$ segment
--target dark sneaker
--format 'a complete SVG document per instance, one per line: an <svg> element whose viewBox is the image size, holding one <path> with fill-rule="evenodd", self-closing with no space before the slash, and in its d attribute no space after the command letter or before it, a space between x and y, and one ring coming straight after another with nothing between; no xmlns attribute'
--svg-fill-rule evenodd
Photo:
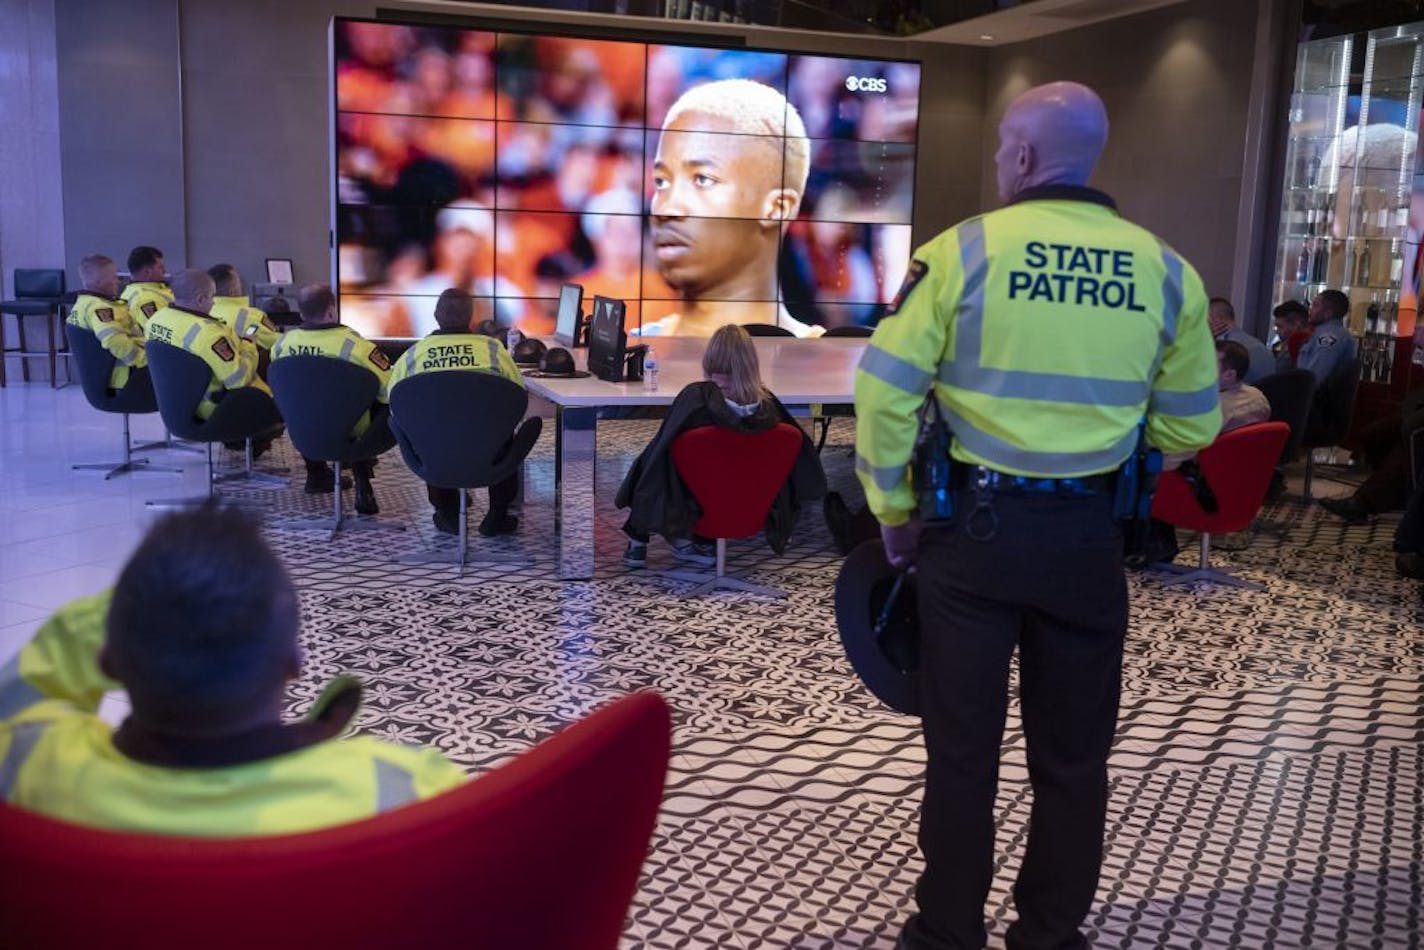
<svg viewBox="0 0 1424 950"><path fill-rule="evenodd" d="M358 513L368 515L375 515L379 513L379 507L370 480L366 478L356 478L355 483L354 508Z"/></svg>
<svg viewBox="0 0 1424 950"><path fill-rule="evenodd" d="M1341 498L1320 498L1321 507L1351 524L1359 524L1368 521L1372 512L1352 496Z"/></svg>
<svg viewBox="0 0 1424 950"><path fill-rule="evenodd" d="M688 540L672 541L674 558L682 562L699 566L710 567L716 565L716 547L714 542L703 542Z"/></svg>
<svg viewBox="0 0 1424 950"><path fill-rule="evenodd" d="M840 494L836 492L828 492L823 501L823 514L837 550L843 555L848 555L854 547L852 532L852 516Z"/></svg>
<svg viewBox="0 0 1424 950"><path fill-rule="evenodd" d="M458 512L443 512L438 510L432 513L432 521L436 530L444 534L455 535L459 534L459 519Z"/></svg>
<svg viewBox="0 0 1424 950"><path fill-rule="evenodd" d="M630 540L623 554L623 562L627 567L635 569L646 568L648 543Z"/></svg>
<svg viewBox="0 0 1424 950"><path fill-rule="evenodd" d="M482 520L478 527L478 531L481 536L490 537L514 533L518 529L519 519L506 513L497 513L490 511Z"/></svg>

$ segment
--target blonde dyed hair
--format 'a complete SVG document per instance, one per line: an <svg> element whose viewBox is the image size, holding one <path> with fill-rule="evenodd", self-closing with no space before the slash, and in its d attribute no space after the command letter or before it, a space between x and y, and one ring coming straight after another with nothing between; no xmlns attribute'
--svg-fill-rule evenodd
<svg viewBox="0 0 1424 950"><path fill-rule="evenodd" d="M729 387L723 390L725 398L740 405L751 405L759 402L768 394L760 376L758 356L750 334L741 326L729 324L718 328L709 341L703 357L702 366L705 378L717 374L728 377Z"/></svg>
<svg viewBox="0 0 1424 950"><path fill-rule="evenodd" d="M744 79L726 79L695 86L683 93L668 110L663 125L664 131L678 118L689 113L700 113L725 120L733 133L766 137L784 138L783 152L784 158L781 187L794 190L800 195L804 193L809 174L810 144L804 123L797 109L778 90L760 82Z"/></svg>

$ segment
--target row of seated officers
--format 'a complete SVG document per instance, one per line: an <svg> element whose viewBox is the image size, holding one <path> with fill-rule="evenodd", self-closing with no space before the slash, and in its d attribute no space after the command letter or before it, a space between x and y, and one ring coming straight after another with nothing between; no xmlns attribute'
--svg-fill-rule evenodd
<svg viewBox="0 0 1424 950"><path fill-rule="evenodd" d="M137 248L128 261L135 278L120 297L116 263L104 255L91 255L80 262L82 288L68 322L92 331L116 360L109 387L120 391L135 373L146 373L146 343L155 340L174 345L201 358L212 372L207 394L196 410L199 418L208 418L225 392L251 386L271 395L263 371L269 361L297 355L318 355L353 362L374 374L379 382L378 402L360 419L352 435L360 436L370 424L373 412L389 402L390 388L412 375L457 364L459 368L499 374L523 387L523 378L504 346L470 332L474 301L459 290L447 291L436 304L438 330L409 349L394 367L380 348L339 322L335 296L325 284L305 287L297 300L303 323L281 334L266 313L248 305L240 295L241 280L231 265L218 265L208 271L184 270L173 276L170 284L162 282L163 258L153 248ZM519 522L510 510L520 490L518 475L490 487L490 508L478 529L486 536L516 531ZM374 515L379 509L371 482L375 460L363 460L352 465L357 512ZM454 534L458 523L458 492L430 487L435 527ZM333 475L324 463L307 460L307 493L332 491ZM260 456L282 431L280 425L254 440L254 453ZM457 349L459 360L441 360Z"/></svg>

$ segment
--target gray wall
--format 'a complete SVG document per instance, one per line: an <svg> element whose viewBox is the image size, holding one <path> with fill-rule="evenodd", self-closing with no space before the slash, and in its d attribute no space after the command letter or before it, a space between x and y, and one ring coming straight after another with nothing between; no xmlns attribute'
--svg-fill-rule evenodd
<svg viewBox="0 0 1424 950"><path fill-rule="evenodd" d="M1058 79L1084 82L1098 90L1107 106L1112 124L1111 138L1093 183L1113 195L1124 215L1159 234L1196 266L1211 293L1229 294L1232 283L1247 126L1247 104L1255 45L1256 3L1239 0L1192 0L1180 5L993 50L989 55L982 132L982 199L986 207L996 203L992 156L997 147L997 125L1011 99L1033 85Z"/></svg>
<svg viewBox="0 0 1424 950"><path fill-rule="evenodd" d="M0 217L0 294L7 298L13 293L12 274L15 268L59 267L64 259L62 232L62 197L60 179L53 172L60 159L60 138L53 0L0 0ZM30 367L38 371L42 362L34 361Z"/></svg>
<svg viewBox="0 0 1424 950"><path fill-rule="evenodd" d="M114 256L122 270L129 248L140 243L163 248L173 268L184 263L183 163L179 90L177 8L173 0L124 0L114 3L95 3L84 0L55 0L57 39L60 60L59 97L60 154L64 197L64 255L73 280L79 259L90 252Z"/></svg>

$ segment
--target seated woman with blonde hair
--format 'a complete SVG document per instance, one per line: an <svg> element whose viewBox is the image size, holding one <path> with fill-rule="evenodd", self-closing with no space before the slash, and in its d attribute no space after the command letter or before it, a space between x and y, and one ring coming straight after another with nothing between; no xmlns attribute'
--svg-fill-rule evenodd
<svg viewBox="0 0 1424 950"><path fill-rule="evenodd" d="M694 536L692 529L701 514L696 502L678 475L669 452L674 439L688 429L712 425L748 433L764 432L782 422L795 425L784 405L762 384L756 350L750 335L741 326L729 325L719 328L710 339L703 358L704 381L689 384L678 394L656 436L637 458L616 495L616 506L631 509L623 529L629 538L623 562L633 568L645 567L649 536L655 532L670 540L677 560L705 566L716 564L714 543ZM803 501L819 498L826 492L825 476L811 441L803 432L801 449L791 475L774 501L766 523L765 538L777 554L784 550Z"/></svg>

